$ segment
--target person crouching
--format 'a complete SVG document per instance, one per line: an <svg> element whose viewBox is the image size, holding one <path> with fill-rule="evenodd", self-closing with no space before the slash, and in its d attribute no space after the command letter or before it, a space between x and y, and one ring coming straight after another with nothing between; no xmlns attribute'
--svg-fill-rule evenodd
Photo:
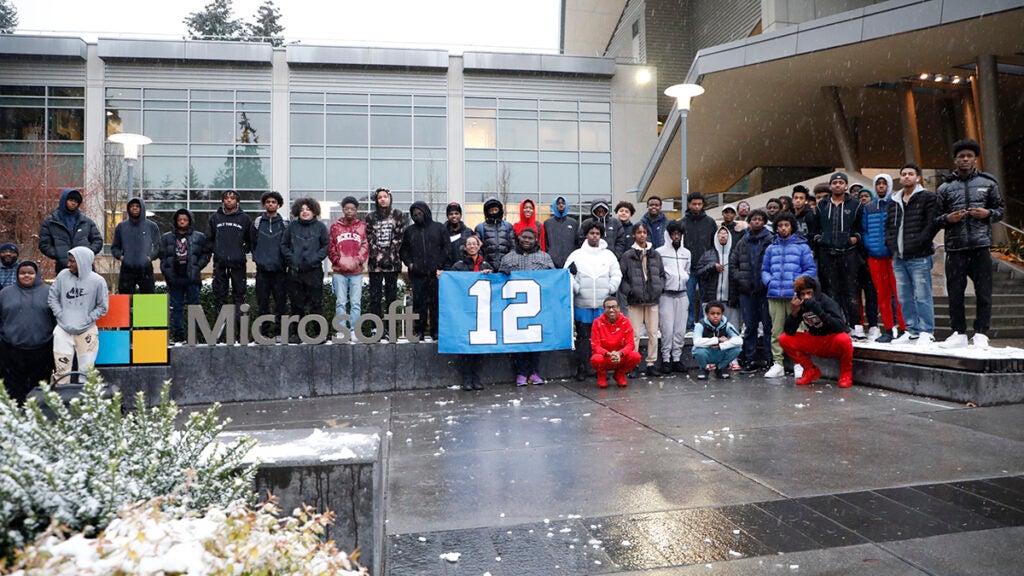
<svg viewBox="0 0 1024 576"><path fill-rule="evenodd" d="M615 380L618 386L623 387L628 386L627 373L637 367L641 360L640 354L635 350L634 333L632 325L628 318L621 314L616 296L607 296L603 302L603 314L593 321L591 333L591 364L597 374L597 385L601 388L607 388L607 371L613 371Z"/></svg>
<svg viewBox="0 0 1024 576"><path fill-rule="evenodd" d="M719 379L730 379L729 366L740 354L743 344L743 339L738 330L724 315L725 305L722 301L713 301L706 304L704 316L694 326L692 351L700 370L697 379L706 380L712 368Z"/></svg>
<svg viewBox="0 0 1024 576"><path fill-rule="evenodd" d="M852 383L853 346L842 309L834 300L821 293L817 281L809 276L801 276L794 281L794 295L791 301L790 312L785 320L784 331L778 340L784 351L797 363L803 367L803 376L796 381L797 385L808 385L823 375L809 356L840 358L840 376L838 382L840 388L850 387ZM801 322L806 326L806 332L797 332Z"/></svg>

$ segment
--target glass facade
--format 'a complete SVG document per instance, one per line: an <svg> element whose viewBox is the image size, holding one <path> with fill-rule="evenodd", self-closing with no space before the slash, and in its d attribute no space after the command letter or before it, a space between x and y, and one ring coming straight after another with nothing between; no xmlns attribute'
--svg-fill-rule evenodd
<svg viewBox="0 0 1024 576"><path fill-rule="evenodd" d="M466 198L468 202L481 202L491 195L503 198L509 203L517 203L528 197L546 207L559 195L567 196L573 213L587 213L591 200L611 197L611 125L610 102L505 98L466 97L464 130Z"/></svg>
<svg viewBox="0 0 1024 576"><path fill-rule="evenodd" d="M144 134L153 139L153 144L142 148L134 187L147 201L147 209L153 212L162 229L169 229L173 211L185 206L195 213L197 225L204 227L209 214L219 208L222 191L233 188L239 192L243 208L251 212L260 211L259 200L262 193L271 188L271 97L269 91L217 90L194 88L168 89L121 87L106 89L106 135L124 132ZM124 171L117 168L122 161L120 147L112 146L107 149L108 186L125 190Z"/></svg>
<svg viewBox="0 0 1024 576"><path fill-rule="evenodd" d="M36 172L43 178L47 187L81 187L84 183L84 121L85 115L84 86L28 86L0 85L0 162ZM21 160L30 158L35 161L45 159L42 165ZM26 173L17 179L32 178Z"/></svg>
<svg viewBox="0 0 1024 576"><path fill-rule="evenodd" d="M340 200L350 195L360 199L365 210L372 190L384 186L392 191L395 206L405 211L414 200L426 201L436 215L447 201L447 105L445 96L363 93L291 92L290 97L290 189L293 197L310 196L328 204L340 214Z"/></svg>

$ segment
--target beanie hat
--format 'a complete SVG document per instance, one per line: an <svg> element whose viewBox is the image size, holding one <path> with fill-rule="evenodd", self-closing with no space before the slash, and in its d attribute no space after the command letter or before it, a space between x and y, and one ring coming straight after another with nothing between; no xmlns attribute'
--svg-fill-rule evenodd
<svg viewBox="0 0 1024 576"><path fill-rule="evenodd" d="M7 251L9 250L14 252L15 254L19 254L19 250L16 244L12 243L5 243L0 246L0 252Z"/></svg>
<svg viewBox="0 0 1024 576"><path fill-rule="evenodd" d="M829 182L837 180L842 180L848 183L849 181L848 177L845 173L841 172L836 172L830 177Z"/></svg>
<svg viewBox="0 0 1024 576"><path fill-rule="evenodd" d="M347 196L341 201L341 206L343 207L350 204L355 205L358 209L359 201L355 197L351 196Z"/></svg>
<svg viewBox="0 0 1024 576"><path fill-rule="evenodd" d="M964 139L954 142L952 147L954 152L952 152L954 159L962 150L971 150L977 156L981 154L981 149L979 143L972 139Z"/></svg>
<svg viewBox="0 0 1024 576"><path fill-rule="evenodd" d="M452 213L456 212L462 215L463 211L461 205L457 202L452 202L447 205L446 210L446 216Z"/></svg>

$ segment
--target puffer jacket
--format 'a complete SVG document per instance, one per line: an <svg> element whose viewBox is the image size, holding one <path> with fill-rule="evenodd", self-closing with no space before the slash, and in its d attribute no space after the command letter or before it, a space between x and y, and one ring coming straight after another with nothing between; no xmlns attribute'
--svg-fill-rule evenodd
<svg viewBox="0 0 1024 576"><path fill-rule="evenodd" d="M762 296L766 293L760 274L764 254L773 237L771 233L765 228L755 236L751 234L751 229L747 230L743 237L734 247L730 255L728 271L730 275L730 285L734 286L739 294Z"/></svg>
<svg viewBox="0 0 1024 576"><path fill-rule="evenodd" d="M761 271L761 281L767 288L767 297L774 299L792 299L794 292L793 286L795 280L801 276L809 276L816 279L817 269L812 252L805 238L795 234L787 238L776 237L766 250L763 260Z"/></svg>
<svg viewBox="0 0 1024 576"><path fill-rule="evenodd" d="M487 217L484 222L477 225L475 229L476 234L480 237L483 243L481 253L488 262L500 264L504 256L515 250L516 244L512 225L504 220L504 207L498 198L490 197L484 203L484 214L487 215L489 207L498 206L498 214L493 218Z"/></svg>
<svg viewBox="0 0 1024 576"><path fill-rule="evenodd" d="M590 212L591 216L581 223L578 242L581 246L585 241L583 231L591 221L597 222L603 226L605 230L604 238L608 244L609 248L619 259L633 242L632 236L627 237L621 222L610 210L610 206L608 200L592 200ZM603 218L597 218L596 211L600 208L604 208L607 212Z"/></svg>
<svg viewBox="0 0 1024 576"><path fill-rule="evenodd" d="M927 190L919 184L908 194L906 189L894 193L893 201L888 204L886 228L886 246L892 254L902 259L914 259L934 255L934 246L933 239L940 227L937 223L939 208L936 194Z"/></svg>
<svg viewBox="0 0 1024 576"><path fill-rule="evenodd" d="M850 197L838 206L832 203L831 197L826 197L817 207L821 231L817 239L817 245L822 249L827 251L831 250L844 251L854 247L850 237L857 237L860 243L862 210L858 199Z"/></svg>
<svg viewBox="0 0 1024 576"><path fill-rule="evenodd" d="M670 240L656 250L661 257L662 262L665 273L665 281L664 292L676 294L685 292L687 283L691 274L692 262L692 256L689 250L681 244L679 248L675 250Z"/></svg>
<svg viewBox="0 0 1024 576"><path fill-rule="evenodd" d="M605 298L616 294L621 283L622 273L618 261L602 239L597 247L592 247L587 243L570 254L566 260L563 267L571 271L574 264L577 273L571 275L572 284L575 297L574 304L575 308L601 309Z"/></svg>
<svg viewBox="0 0 1024 576"><path fill-rule="evenodd" d="M535 244L529 251L525 251L519 246L512 252L504 256L501 261L499 271L506 273L517 271L546 270L554 269L553 263L549 255L545 252L540 251L539 246Z"/></svg>
<svg viewBox="0 0 1024 576"><path fill-rule="evenodd" d="M885 225L888 213L888 207L892 200L892 193L881 199L875 197L874 186L880 180L885 180L888 184L888 190L892 191L892 178L886 174L880 174L874 178L871 191L872 200L862 207L862 233L863 247L870 258L887 258L892 255L885 244Z"/></svg>
<svg viewBox="0 0 1024 576"><path fill-rule="evenodd" d="M67 197L74 189L64 189L61 194L57 208L43 220L40 229L38 247L41 253L56 261L58 270L67 267L67 255L71 248L78 246L86 246L96 254L101 251L103 244L103 239L96 224L82 212L80 208L75 211L79 214L73 231L65 223L66 211L64 207Z"/></svg>
<svg viewBox="0 0 1024 576"><path fill-rule="evenodd" d="M410 214L415 210L420 210L423 215L423 223L414 223L405 229L400 254L402 262L408 267L410 276L421 277L435 276L438 270L446 270L450 264L449 259L449 240L444 225L433 220L431 211L428 205L422 201L416 201L411 205Z"/></svg>
<svg viewBox="0 0 1024 576"><path fill-rule="evenodd" d="M715 221L703 211L695 214L688 209L679 221L683 229L683 243L690 250L691 254L701 256L710 249L716 241L715 237L719 226Z"/></svg>
<svg viewBox="0 0 1024 576"><path fill-rule="evenodd" d="M990 247L992 243L991 225L1002 220L1004 213L1004 203L995 177L987 173L976 170L963 180L957 173L951 174L937 190L939 214L936 220L938 225L945 229L945 248L947 252ZM956 223L948 223L945 218L952 212L976 207L987 208L990 212L989 217L982 220L976 219L968 215Z"/></svg>
<svg viewBox="0 0 1024 576"><path fill-rule="evenodd" d="M285 232L281 247L282 253L291 273L301 273L322 268L323 261L327 256L329 244L329 233L325 224L315 216L309 220L304 220L297 218L291 222Z"/></svg>
<svg viewBox="0 0 1024 576"><path fill-rule="evenodd" d="M657 303L664 289L665 281L665 274L661 257L655 250L652 243L648 243L645 248L641 248L635 243L625 252L620 260L620 265L622 276L619 292L626 300L629 305L648 305ZM646 258L647 272L645 279L643 263Z"/></svg>
<svg viewBox="0 0 1024 576"><path fill-rule="evenodd" d="M201 280L201 271L210 262L211 254L207 249L207 242L204 234L193 229L191 224L193 220L191 212L186 209L178 209L172 222L177 222L177 215L187 215L190 224L186 231L180 233L175 226L175 229L162 235L160 239L160 266L161 272L169 284L199 284ZM181 238L182 256L185 260L185 274L181 278L176 272L176 266L178 242Z"/></svg>
<svg viewBox="0 0 1024 576"><path fill-rule="evenodd" d="M580 230L579 222L574 218L568 216L568 200L563 196L558 196L552 203L552 210L553 216L545 220L543 224L544 235L546 240L546 250L551 257L556 267L562 267L570 254L577 249ZM558 212L557 205L558 198L566 202L566 208L564 212Z"/></svg>

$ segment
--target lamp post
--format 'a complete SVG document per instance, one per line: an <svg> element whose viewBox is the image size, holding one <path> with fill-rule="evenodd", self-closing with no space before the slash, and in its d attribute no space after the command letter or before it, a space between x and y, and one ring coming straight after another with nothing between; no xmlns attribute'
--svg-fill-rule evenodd
<svg viewBox="0 0 1024 576"><path fill-rule="evenodd" d="M152 143L150 138L139 134L125 133L112 134L108 139L109 141L122 144L124 157L127 167L127 194L130 199L132 196L133 188L134 166L138 158L139 147Z"/></svg>
<svg viewBox="0 0 1024 576"><path fill-rule="evenodd" d="M704 93L704 88L696 84L677 84L667 88L664 92L667 96L675 98L680 115L679 129L681 154L681 196L684 209L686 204L686 199L689 192L687 172L687 134L686 130L687 118L691 99Z"/></svg>

